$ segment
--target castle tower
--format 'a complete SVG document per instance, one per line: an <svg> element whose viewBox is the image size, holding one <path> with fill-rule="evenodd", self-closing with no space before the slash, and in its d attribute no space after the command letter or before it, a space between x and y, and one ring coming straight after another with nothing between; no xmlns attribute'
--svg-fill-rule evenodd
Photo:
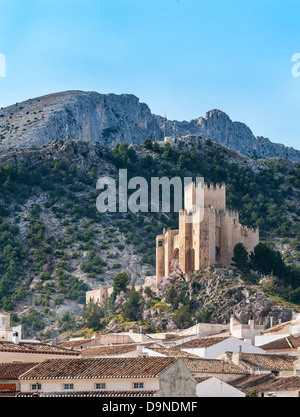
<svg viewBox="0 0 300 417"><path fill-rule="evenodd" d="M197 187L193 181L185 186L185 208L179 212L179 230L164 230L162 235L157 236L156 243L156 280L158 286L161 278L170 274L170 267L172 259L178 259L181 270L185 273L189 273L213 265L219 264L225 266L231 266L234 246L241 241L249 252L259 243L259 231L247 228L239 224L239 216L237 211L231 211L226 209L226 189L225 185L211 185L203 184Z"/></svg>

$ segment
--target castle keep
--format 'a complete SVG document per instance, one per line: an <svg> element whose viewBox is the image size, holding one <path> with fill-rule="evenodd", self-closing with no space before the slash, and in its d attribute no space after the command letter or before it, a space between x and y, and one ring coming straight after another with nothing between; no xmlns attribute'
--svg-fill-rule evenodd
<svg viewBox="0 0 300 417"><path fill-rule="evenodd" d="M181 270L185 273L196 271L203 268L217 264L224 266L230 266L232 262L233 252L235 245L240 242L244 244L248 252L251 252L259 242L259 231L242 226L239 222L239 215L237 211L226 210L226 189L225 185L211 185L203 184L202 197L202 202L200 206L196 197L197 188L193 182L189 187L189 197L185 199L185 208L179 212L179 230L164 229L162 234L157 236L156 243L156 284L159 285L160 279L170 274L170 267L172 259L178 259Z"/></svg>

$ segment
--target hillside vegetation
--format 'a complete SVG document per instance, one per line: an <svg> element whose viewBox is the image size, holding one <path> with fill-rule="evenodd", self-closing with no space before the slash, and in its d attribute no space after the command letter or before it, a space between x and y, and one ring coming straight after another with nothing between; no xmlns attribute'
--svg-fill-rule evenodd
<svg viewBox="0 0 300 417"><path fill-rule="evenodd" d="M120 143L112 149L79 141L64 140L40 147L7 151L0 153L0 309L12 312L13 322L22 324L27 332L48 332L52 335L63 328L69 320L81 320L85 301L85 292L105 284L111 285L115 276L125 270L133 284L143 283L146 276L155 274L155 239L164 227L177 228L177 213L99 213L96 208L96 200L99 193L96 189L97 179L102 176L110 176L118 180L118 170L125 167L128 171L128 179L133 176L140 176L150 181L151 177L202 176L210 183L226 183L228 208L239 210L240 222L248 226L259 227L262 241L274 252L279 251L285 266L289 267L288 274L274 278L268 289L270 295L277 295L288 301L299 303L299 276L296 266L299 262L300 242L299 207L300 187L300 164L277 159L259 160L243 157L229 149L199 137L192 140L162 146L147 139L142 146ZM198 315L199 305L189 310L189 323ZM172 308L165 313L179 310L177 305L172 306L170 300L163 309ZM208 318L214 320L212 312ZM274 271L261 271L268 274Z"/></svg>

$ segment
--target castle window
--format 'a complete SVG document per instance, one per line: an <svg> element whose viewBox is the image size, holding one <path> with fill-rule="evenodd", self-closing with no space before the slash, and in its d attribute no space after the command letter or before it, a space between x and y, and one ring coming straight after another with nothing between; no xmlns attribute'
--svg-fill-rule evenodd
<svg viewBox="0 0 300 417"><path fill-rule="evenodd" d="M163 246L163 241L158 241L158 246L161 247Z"/></svg>

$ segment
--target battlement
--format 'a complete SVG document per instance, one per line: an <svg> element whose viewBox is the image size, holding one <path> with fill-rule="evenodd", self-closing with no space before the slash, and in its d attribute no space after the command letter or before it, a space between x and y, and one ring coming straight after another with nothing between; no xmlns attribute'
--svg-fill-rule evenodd
<svg viewBox="0 0 300 417"><path fill-rule="evenodd" d="M179 212L179 229L174 231L164 229L163 234L158 236L156 251L156 268L157 286L163 276L168 276L171 272L171 261L174 259L178 260L181 270L186 273L217 264L231 266L234 248L237 243L243 243L249 254L259 242L259 230L244 226L239 223L239 212L235 210L227 210L226 205L226 184L208 184L200 181L197 185L191 181L185 188L185 208Z"/></svg>
<svg viewBox="0 0 300 417"><path fill-rule="evenodd" d="M220 210L221 209L226 210L226 188L225 184L209 184L200 182L196 185L194 181L185 186L185 208L187 211L199 207L208 207L210 206Z"/></svg>

